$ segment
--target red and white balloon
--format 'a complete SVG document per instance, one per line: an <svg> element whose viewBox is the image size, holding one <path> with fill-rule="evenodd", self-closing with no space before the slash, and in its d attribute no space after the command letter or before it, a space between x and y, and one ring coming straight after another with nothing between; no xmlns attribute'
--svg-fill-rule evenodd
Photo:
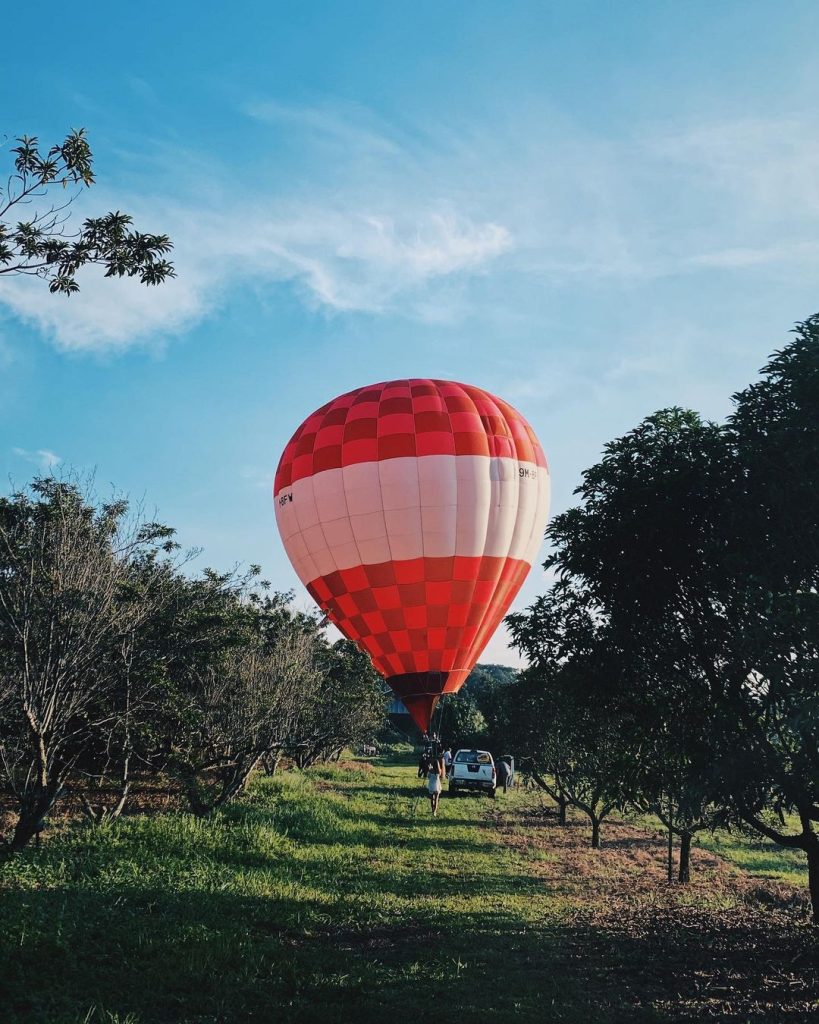
<svg viewBox="0 0 819 1024"><path fill-rule="evenodd" d="M531 426L511 405L474 386L436 380L410 379L375 384L344 394L318 409L297 429L279 461L274 488L276 518L287 554L310 594L339 630L363 649L423 730L427 730L439 695L459 689L510 606L540 548L548 512L550 481L546 459Z"/></svg>

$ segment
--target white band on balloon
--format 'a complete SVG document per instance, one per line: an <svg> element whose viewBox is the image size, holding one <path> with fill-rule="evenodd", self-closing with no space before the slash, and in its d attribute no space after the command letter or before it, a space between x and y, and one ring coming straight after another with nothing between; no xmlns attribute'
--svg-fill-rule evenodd
<svg viewBox="0 0 819 1024"><path fill-rule="evenodd" d="M285 547L299 578L306 584L319 577L356 566L423 557L488 556L515 558L532 564L539 548L548 510L550 483L548 469L512 458L463 455L432 455L381 460L322 471L282 488L275 496L276 516Z"/></svg>

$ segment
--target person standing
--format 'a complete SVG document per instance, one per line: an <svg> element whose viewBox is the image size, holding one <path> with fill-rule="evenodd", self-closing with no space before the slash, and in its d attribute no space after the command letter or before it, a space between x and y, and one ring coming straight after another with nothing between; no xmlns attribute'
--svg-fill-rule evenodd
<svg viewBox="0 0 819 1024"><path fill-rule="evenodd" d="M496 769L497 785L503 787L504 793L507 793L511 781L512 773L511 767L506 760L502 759L497 762Z"/></svg>
<svg viewBox="0 0 819 1024"><path fill-rule="evenodd" d="M445 774L444 757L439 755L430 760L427 787L430 800L432 815L437 816L438 805L442 788L442 780Z"/></svg>
<svg viewBox="0 0 819 1024"><path fill-rule="evenodd" d="M452 752L450 747L448 747L444 752L443 758L445 770L445 774L448 778L451 769L453 758Z"/></svg>

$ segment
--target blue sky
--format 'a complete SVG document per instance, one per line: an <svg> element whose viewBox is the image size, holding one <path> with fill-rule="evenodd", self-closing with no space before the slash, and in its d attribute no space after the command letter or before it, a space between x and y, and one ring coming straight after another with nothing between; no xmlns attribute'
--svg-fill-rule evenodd
<svg viewBox="0 0 819 1024"><path fill-rule="evenodd" d="M793 323L819 310L819 74L807 43L819 29L816 3L596 2L235 3L230 6L167 2L136 5L89 3L38 28L20 7L3 15L7 45L0 73L0 131L56 141L70 126L88 128L100 182L76 204L76 217L118 207L133 213L144 230L167 231L175 239L178 280L157 290L84 275L78 297L53 297L37 282L0 277L0 464L17 483L48 464L88 469L148 503L215 567L258 561L277 588L301 590L279 544L269 491L273 471L287 437L310 411L343 390L396 376L434 376L476 383L512 401L533 423L552 463L555 511L568 506L582 469L596 459L603 444L661 406L680 403L722 418L732 392L748 383ZM517 605L526 604L547 582L534 570ZM484 660L515 661L498 636Z"/></svg>

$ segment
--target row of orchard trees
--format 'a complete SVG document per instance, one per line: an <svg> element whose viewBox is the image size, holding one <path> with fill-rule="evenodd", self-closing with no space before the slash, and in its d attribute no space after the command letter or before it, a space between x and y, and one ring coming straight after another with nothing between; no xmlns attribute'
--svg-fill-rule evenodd
<svg viewBox="0 0 819 1024"><path fill-rule="evenodd" d="M548 533L553 549L545 565L557 579L550 592L508 620L515 643L531 664L510 689L497 727L530 759L534 775L557 799L564 814L567 801L584 810L591 820L594 846L599 844L600 824L613 809L628 806L654 811L680 839L680 880L688 881L691 838L700 830L733 820L776 842L805 852L815 919L819 921L819 407L819 315L798 326L793 342L770 359L758 382L734 396L733 412L724 424L708 422L695 413L674 407L654 414L629 433L607 445L602 460L584 473L578 506L556 517Z"/></svg>
<svg viewBox="0 0 819 1024"><path fill-rule="evenodd" d="M37 478L25 490L0 499L0 783L17 816L8 844L12 850L23 849L67 790L76 787L86 814L96 822L118 816L126 805L134 777L154 774L177 782L194 813L203 815L235 798L259 766L273 769L283 754L302 767L338 753L345 745L371 738L385 720L385 697L367 660L347 641L328 644L318 619L292 610L289 595L270 592L254 567L244 574L190 573L170 528L145 518L123 500L100 502L82 481Z"/></svg>

